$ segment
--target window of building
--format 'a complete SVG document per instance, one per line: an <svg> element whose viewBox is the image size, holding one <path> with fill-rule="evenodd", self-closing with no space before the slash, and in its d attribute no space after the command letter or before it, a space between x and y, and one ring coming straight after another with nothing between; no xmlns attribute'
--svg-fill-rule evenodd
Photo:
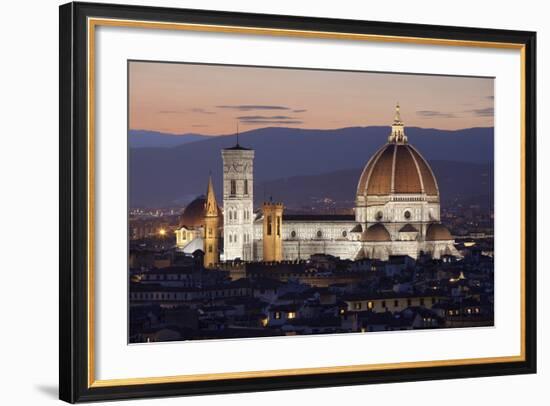
<svg viewBox="0 0 550 406"><path fill-rule="evenodd" d="M370 309L374 308L373 307L373 302L371 301L370 300L367 304L367 308Z"/></svg>
<svg viewBox="0 0 550 406"><path fill-rule="evenodd" d="M281 234L281 229L280 231L281 225L281 217L279 216L277 216L276 220L277 224L276 225L277 228L276 233L277 231L277 236L280 236Z"/></svg>
<svg viewBox="0 0 550 406"><path fill-rule="evenodd" d="M345 237L343 238L347 237L347 232L345 229L342 233L342 237Z"/></svg>
<svg viewBox="0 0 550 406"><path fill-rule="evenodd" d="M229 220L232 220L233 216L232 217L232 212L230 209L229 214Z"/></svg>
<svg viewBox="0 0 550 406"><path fill-rule="evenodd" d="M209 253L212 253L213 251L212 245L209 245L208 249Z"/></svg>
<svg viewBox="0 0 550 406"><path fill-rule="evenodd" d="M296 312L291 312L293 311L289 312L288 313L287 317L288 319L292 319L296 318Z"/></svg>
<svg viewBox="0 0 550 406"><path fill-rule="evenodd" d="M420 306L424 306L425 302L424 298L420 298Z"/></svg>
<svg viewBox="0 0 550 406"><path fill-rule="evenodd" d="M358 302L354 304L354 309L356 310L360 310L362 306L360 305L363 305L359 302Z"/></svg>
<svg viewBox="0 0 550 406"><path fill-rule="evenodd" d="M411 218L411 212L408 210L407 209L404 213L405 220L406 218L407 220Z"/></svg>
<svg viewBox="0 0 550 406"><path fill-rule="evenodd" d="M248 181L246 178L244 181L244 194L247 195L249 194L248 185Z"/></svg>
<svg viewBox="0 0 550 406"><path fill-rule="evenodd" d="M318 230L316 235L317 235L318 238L321 238L322 236L322 231L320 230Z"/></svg>
<svg viewBox="0 0 550 406"><path fill-rule="evenodd" d="M394 300L394 307L398 307L399 305L399 301L398 300Z"/></svg>
<svg viewBox="0 0 550 406"><path fill-rule="evenodd" d="M236 194L236 180L231 180L230 183L230 194L231 196L235 196Z"/></svg>
<svg viewBox="0 0 550 406"><path fill-rule="evenodd" d="M411 306L412 302L411 299L407 299L407 306Z"/></svg>
<svg viewBox="0 0 550 406"><path fill-rule="evenodd" d="M381 304L382 308L386 308L386 301L382 301Z"/></svg>
<svg viewBox="0 0 550 406"><path fill-rule="evenodd" d="M268 216L267 221L267 235L272 235L272 217L270 216Z"/></svg>
<svg viewBox="0 0 550 406"><path fill-rule="evenodd" d="M208 235L211 237L213 235L212 228L208 228Z"/></svg>
<svg viewBox="0 0 550 406"><path fill-rule="evenodd" d="M293 230L291 233L291 237L294 238L296 237L296 231Z"/></svg>
<svg viewBox="0 0 550 406"><path fill-rule="evenodd" d="M281 317L281 313L279 312L274 312L274 318L276 319L280 319Z"/></svg>
<svg viewBox="0 0 550 406"><path fill-rule="evenodd" d="M432 305L436 303L436 298L434 297L432 297L431 300Z"/></svg>

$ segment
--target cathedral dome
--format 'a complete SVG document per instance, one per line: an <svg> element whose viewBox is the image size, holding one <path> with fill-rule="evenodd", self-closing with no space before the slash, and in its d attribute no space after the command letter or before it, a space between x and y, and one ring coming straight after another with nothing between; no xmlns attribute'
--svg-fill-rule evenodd
<svg viewBox="0 0 550 406"><path fill-rule="evenodd" d="M388 143L375 153L363 171L358 184L357 195L372 195L409 194L425 194L429 196L438 196L438 188L436 180L430 167L426 161L415 148L408 144Z"/></svg>
<svg viewBox="0 0 550 406"><path fill-rule="evenodd" d="M204 220L206 213L206 196L199 196L189 204L186 207L180 217L180 226L191 227L200 227L204 225ZM221 209L218 206L218 214L221 218L222 214Z"/></svg>
<svg viewBox="0 0 550 406"><path fill-rule="evenodd" d="M398 106L397 106L391 134L387 143L374 154L365 167L360 177L357 189L357 196L385 196L393 194L423 194L430 196L439 197L439 192L435 177L428 163L416 149L410 145L404 131L404 126L401 120Z"/></svg>
<svg viewBox="0 0 550 406"><path fill-rule="evenodd" d="M391 241L390 235L386 228L382 224L378 223L371 226L364 232L363 237L363 241L374 242L384 242Z"/></svg>
<svg viewBox="0 0 550 406"><path fill-rule="evenodd" d="M434 223L429 225L426 233L426 241L452 240L453 239L448 229L443 225L438 223Z"/></svg>

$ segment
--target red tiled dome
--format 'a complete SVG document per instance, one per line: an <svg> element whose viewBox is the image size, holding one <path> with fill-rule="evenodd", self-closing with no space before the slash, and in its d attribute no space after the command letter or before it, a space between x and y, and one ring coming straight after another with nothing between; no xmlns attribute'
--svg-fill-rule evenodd
<svg viewBox="0 0 550 406"><path fill-rule="evenodd" d="M191 227L200 227L204 225L204 220L206 213L206 198L203 196L199 196L188 205L187 205L180 217L180 226ZM218 206L218 214L221 218L222 214L221 209Z"/></svg>
<svg viewBox="0 0 550 406"><path fill-rule="evenodd" d="M362 172L358 185L357 192L358 196L376 195L380 196L394 194L425 194L429 196L439 196L438 188L436 180L430 167L426 161L416 149L408 144L388 143L375 153Z"/></svg>
<svg viewBox="0 0 550 406"><path fill-rule="evenodd" d="M426 241L451 240L453 239L448 229L443 225L438 223L434 223L429 225L426 234Z"/></svg>
<svg viewBox="0 0 550 406"><path fill-rule="evenodd" d="M391 241L391 236L383 224L378 223L371 226L364 232L363 237L363 241L374 242L382 242Z"/></svg>

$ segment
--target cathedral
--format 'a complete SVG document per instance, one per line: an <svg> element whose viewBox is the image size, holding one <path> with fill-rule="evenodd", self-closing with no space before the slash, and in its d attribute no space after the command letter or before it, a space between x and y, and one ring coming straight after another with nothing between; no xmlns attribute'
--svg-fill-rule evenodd
<svg viewBox="0 0 550 406"><path fill-rule="evenodd" d="M254 211L253 199L254 163L254 151L237 144L233 147L222 150L223 170L223 210L218 207L211 178L209 180L206 197L200 197L187 206L181 217L180 227L176 232L176 243L179 250L192 254L197 249L203 250L205 267L214 267L221 261L263 261L304 260L315 254L326 254L346 259L356 260L367 258L386 260L392 255L407 255L416 259L422 252L438 258L446 254L459 256L450 232L440 221L440 199L437 181L428 163L408 141L397 104L391 131L386 144L374 153L364 168L358 181L353 215L284 214L284 202L264 202L260 210Z"/></svg>

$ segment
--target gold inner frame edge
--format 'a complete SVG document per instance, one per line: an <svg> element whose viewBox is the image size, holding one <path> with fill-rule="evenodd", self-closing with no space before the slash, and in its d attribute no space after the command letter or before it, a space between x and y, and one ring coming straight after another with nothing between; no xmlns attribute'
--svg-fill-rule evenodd
<svg viewBox="0 0 550 406"><path fill-rule="evenodd" d="M88 303L88 384L89 388L218 380L273 377L387 370L403 368L419 368L514 362L522 362L526 360L525 328L525 159L525 110L526 106L525 87L525 70L526 57L524 44L514 43L445 39L350 33L266 28L237 26L162 22L101 18L87 18L87 36L88 126L88 267L87 273ZM308 38L351 40L444 46L454 46L505 49L520 50L520 78L521 92L520 132L521 142L520 152L521 176L521 215L520 256L521 260L520 279L520 333L521 347L519 355L509 356L409 362L288 369L257 371L248 371L135 378L127 378L100 380L95 380L95 339L94 332L95 314L94 244L95 234L94 229L95 153L95 30L96 26L103 26L227 33Z"/></svg>

